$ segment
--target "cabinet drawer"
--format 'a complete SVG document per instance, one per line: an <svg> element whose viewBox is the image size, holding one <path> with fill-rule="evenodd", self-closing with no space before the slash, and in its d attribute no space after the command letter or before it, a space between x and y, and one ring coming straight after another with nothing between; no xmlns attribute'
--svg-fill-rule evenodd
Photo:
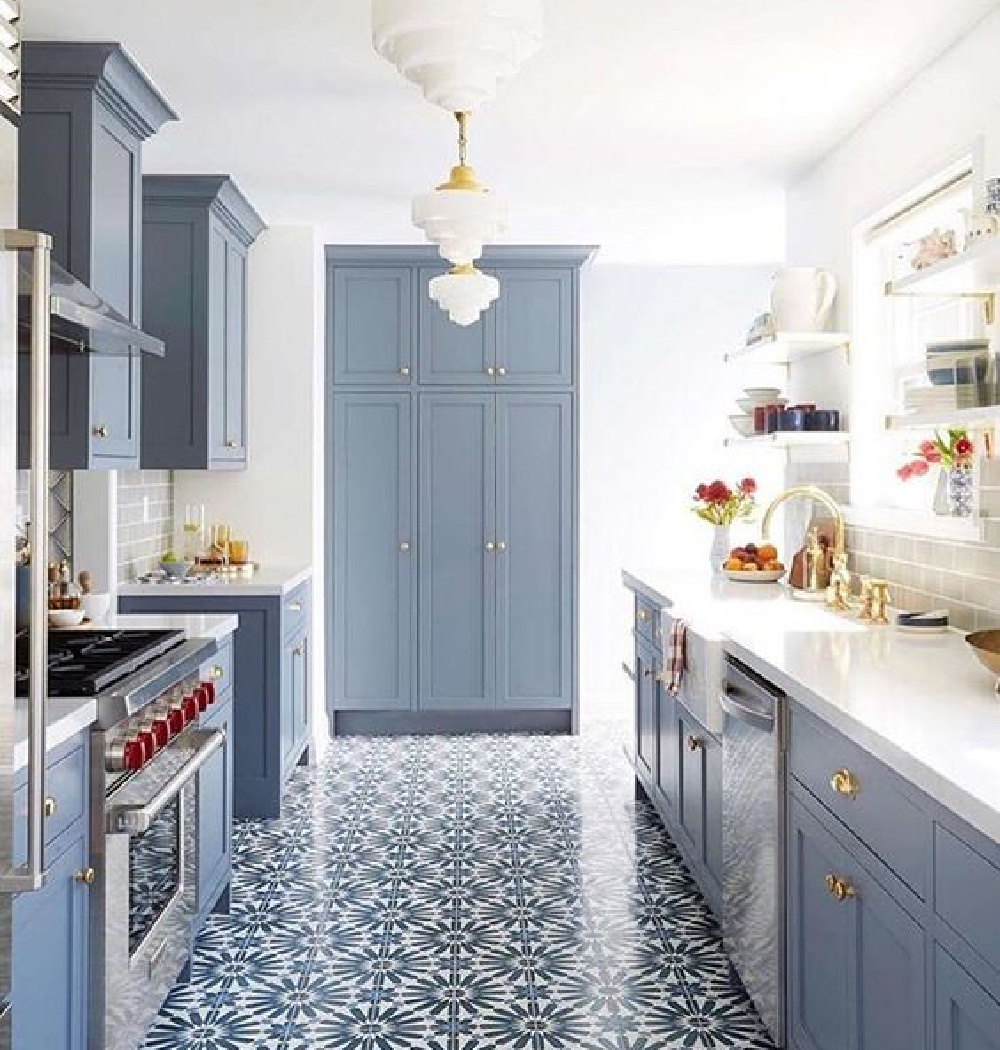
<svg viewBox="0 0 1000 1050"><path fill-rule="evenodd" d="M231 642L226 642L213 657L202 666L200 676L203 681L210 681L215 683L217 697L223 696L232 691L233 683L233 648Z"/></svg>
<svg viewBox="0 0 1000 1050"><path fill-rule="evenodd" d="M300 630L309 620L310 610L310 585L308 581L299 586L284 599L282 609L282 632L285 637Z"/></svg>
<svg viewBox="0 0 1000 1050"><path fill-rule="evenodd" d="M832 812L878 857L923 900L927 899L931 858L931 820L903 791L899 779L872 756L837 732L829 729L796 708L791 709L790 769L793 776L812 792L825 807Z"/></svg>
<svg viewBox="0 0 1000 1050"><path fill-rule="evenodd" d="M995 968L1000 970L1000 869L944 827L935 824L934 835L934 904L936 913Z"/></svg>
<svg viewBox="0 0 1000 1050"><path fill-rule="evenodd" d="M1000 1050L1000 1004L940 946L936 944L934 960L934 1012L935 1050Z"/></svg>
<svg viewBox="0 0 1000 1050"><path fill-rule="evenodd" d="M47 845L85 815L87 791L87 767L86 746L82 742L47 767L45 794L55 805L55 810L44 822L44 840ZM15 865L22 865L26 862L27 850L27 785L23 784L14 791L14 811L13 859Z"/></svg>
<svg viewBox="0 0 1000 1050"><path fill-rule="evenodd" d="M644 597L636 594L634 605L634 628L641 636L659 646L661 642L660 628L661 618L659 606L647 601Z"/></svg>

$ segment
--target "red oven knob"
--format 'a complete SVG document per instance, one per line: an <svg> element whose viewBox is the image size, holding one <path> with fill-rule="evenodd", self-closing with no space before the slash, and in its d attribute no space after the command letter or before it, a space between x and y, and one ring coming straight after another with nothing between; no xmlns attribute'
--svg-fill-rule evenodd
<svg viewBox="0 0 1000 1050"><path fill-rule="evenodd" d="M149 729L145 729L138 732L135 739L142 749L144 763L150 761L153 757L157 750L157 744L153 734Z"/></svg>
<svg viewBox="0 0 1000 1050"><path fill-rule="evenodd" d="M188 724L196 720L199 712L199 707L197 698L195 694L191 694L184 697L181 702L181 709L183 713L184 723Z"/></svg>
<svg viewBox="0 0 1000 1050"><path fill-rule="evenodd" d="M155 746L154 751L167 746L171 737L171 728L166 718L155 718L150 725L150 730L154 739Z"/></svg>
<svg viewBox="0 0 1000 1050"><path fill-rule="evenodd" d="M209 705L209 691L205 685L199 685L195 690L194 695L197 702L199 712L205 712Z"/></svg>
<svg viewBox="0 0 1000 1050"><path fill-rule="evenodd" d="M171 709L167 712L167 720L171 737L177 735L182 732L185 726L185 719L183 711L179 706Z"/></svg>
<svg viewBox="0 0 1000 1050"><path fill-rule="evenodd" d="M215 682L203 682L201 686L207 693L207 704L212 705L215 701L216 697Z"/></svg>
<svg viewBox="0 0 1000 1050"><path fill-rule="evenodd" d="M147 761L146 754L146 749L142 741L137 737L124 743L122 754L124 769L131 771L137 771L141 769Z"/></svg>

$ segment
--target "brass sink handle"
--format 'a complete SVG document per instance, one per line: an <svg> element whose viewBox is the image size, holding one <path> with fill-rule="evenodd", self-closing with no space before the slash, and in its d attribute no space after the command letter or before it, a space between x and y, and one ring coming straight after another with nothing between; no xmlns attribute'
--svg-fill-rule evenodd
<svg viewBox="0 0 1000 1050"><path fill-rule="evenodd" d="M830 779L830 785L833 790L838 793L852 798L856 798L860 791L861 785L858 777L846 768L842 768L835 771Z"/></svg>
<svg viewBox="0 0 1000 1050"><path fill-rule="evenodd" d="M826 875L824 882L826 888L837 900L842 902L857 896L856 889L850 882L831 873Z"/></svg>

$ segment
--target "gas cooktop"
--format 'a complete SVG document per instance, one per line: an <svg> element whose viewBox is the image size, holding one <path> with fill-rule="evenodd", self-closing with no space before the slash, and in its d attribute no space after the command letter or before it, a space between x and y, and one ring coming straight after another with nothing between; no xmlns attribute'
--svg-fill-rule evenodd
<svg viewBox="0 0 1000 1050"><path fill-rule="evenodd" d="M50 630L48 636L48 695L54 697L95 696L184 641L184 632L176 630ZM16 696L27 696L29 684L29 639L27 631L21 631L16 637Z"/></svg>

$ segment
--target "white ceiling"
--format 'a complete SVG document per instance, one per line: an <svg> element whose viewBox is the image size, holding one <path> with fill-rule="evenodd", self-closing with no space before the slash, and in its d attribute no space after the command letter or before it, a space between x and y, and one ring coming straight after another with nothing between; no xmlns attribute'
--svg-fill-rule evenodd
<svg viewBox="0 0 1000 1050"><path fill-rule="evenodd" d="M471 125L471 158L483 179L512 200L515 240L572 240L601 243L620 258L750 262L781 254L781 186L831 147L912 76L998 4L995 0L590 0L547 0L545 48ZM147 171L230 171L270 222L314 224L341 242L412 240L407 202L443 177L452 160L452 124L371 51L368 0L208 0L185 4L161 0L31 0L23 5L26 37L121 40L181 114L146 146ZM739 225L743 247L719 254L717 241Z"/></svg>

